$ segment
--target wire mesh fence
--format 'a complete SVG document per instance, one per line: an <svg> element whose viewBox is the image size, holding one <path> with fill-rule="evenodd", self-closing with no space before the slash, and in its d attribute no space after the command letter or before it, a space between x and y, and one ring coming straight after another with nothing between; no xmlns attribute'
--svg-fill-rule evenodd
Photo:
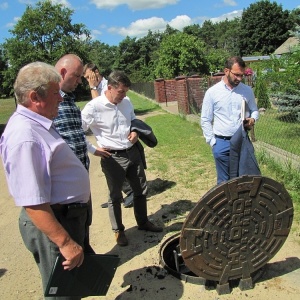
<svg viewBox="0 0 300 300"><path fill-rule="evenodd" d="M297 109L285 111L281 109L276 98L269 94L270 108L260 107L260 117L250 135L255 147L267 153L274 159L289 165L292 167L300 170L300 117L299 119L300 113L297 113ZM136 83L132 85L132 90L149 98L155 100L154 84L151 82L149 83ZM201 111L199 104L192 101L187 97L188 104L192 113L200 117ZM244 82L253 87L253 79L247 77ZM199 89L205 89L202 84ZM295 101L293 105L299 105Z"/></svg>

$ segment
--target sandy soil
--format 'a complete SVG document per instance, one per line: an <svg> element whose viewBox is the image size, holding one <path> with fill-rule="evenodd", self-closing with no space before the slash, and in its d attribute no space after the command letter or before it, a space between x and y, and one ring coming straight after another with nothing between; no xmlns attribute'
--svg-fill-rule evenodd
<svg viewBox="0 0 300 300"><path fill-rule="evenodd" d="M230 294L219 295L213 287L208 289L201 285L184 282L167 273L162 267L159 261L159 254L162 243L181 229L184 218L175 218L174 211L188 212L192 207L209 188L205 187L197 195L186 192L182 193L177 189L172 189L172 178L161 178L159 174L155 174L147 171L147 176L150 187L150 195L148 199L148 212L151 220L158 224L164 226L164 232L156 234L137 230L132 208L123 208L123 218L129 243L128 247L118 247L115 243L114 236L111 230L107 209L100 208L100 204L107 200L107 190L105 180L100 168L98 158L91 156L91 168L90 173L94 211L93 223L91 227L91 243L97 253L104 253L117 254L122 258L106 297L89 297L85 299L105 299L110 300L119 299L123 300L146 299L173 299L265 299L283 299L287 300L300 299L300 258L299 231L294 227L287 240L283 246L273 259L267 263L264 274L257 281L253 289L242 291L237 287L233 288ZM24 246L19 233L17 220L19 212L8 192L2 165L0 163L0 188L1 192L0 203L0 243L1 247L0 256L0 300L12 299L33 300L43 299L39 274L38 270L31 255ZM153 188L156 184L165 186L164 192ZM146 156L151 154L152 149L146 149Z"/></svg>

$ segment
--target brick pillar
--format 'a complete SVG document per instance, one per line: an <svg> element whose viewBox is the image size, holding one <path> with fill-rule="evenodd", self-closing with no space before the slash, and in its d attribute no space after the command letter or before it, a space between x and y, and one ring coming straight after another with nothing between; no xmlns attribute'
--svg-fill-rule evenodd
<svg viewBox="0 0 300 300"><path fill-rule="evenodd" d="M180 77L176 77L176 95L178 106L178 110L180 114L182 114L186 115L190 113L189 108L188 101L188 97L186 80L186 76L178 76Z"/></svg>
<svg viewBox="0 0 300 300"><path fill-rule="evenodd" d="M156 102L160 103L165 102L166 102L166 95L165 80L162 78L158 78L160 79L156 79L154 83L155 97Z"/></svg>

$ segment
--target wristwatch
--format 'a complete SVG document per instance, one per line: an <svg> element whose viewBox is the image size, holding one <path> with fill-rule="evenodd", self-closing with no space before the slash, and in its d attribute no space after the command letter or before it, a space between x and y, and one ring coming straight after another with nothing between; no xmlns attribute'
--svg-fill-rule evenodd
<svg viewBox="0 0 300 300"><path fill-rule="evenodd" d="M97 87L91 87L90 90L97 90Z"/></svg>

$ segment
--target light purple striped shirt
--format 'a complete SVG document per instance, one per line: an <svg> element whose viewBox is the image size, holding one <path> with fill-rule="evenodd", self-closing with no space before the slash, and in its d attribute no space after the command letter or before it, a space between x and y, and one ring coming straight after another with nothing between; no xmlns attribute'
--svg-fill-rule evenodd
<svg viewBox="0 0 300 300"><path fill-rule="evenodd" d="M85 203L89 200L90 194L90 185L88 173L80 161L52 125L52 121L18 104L16 112L12 115L0 140L0 151L10 192L14 199L17 206L25 206L36 205L45 203L56 204L58 203L65 204L76 202L81 203Z"/></svg>

